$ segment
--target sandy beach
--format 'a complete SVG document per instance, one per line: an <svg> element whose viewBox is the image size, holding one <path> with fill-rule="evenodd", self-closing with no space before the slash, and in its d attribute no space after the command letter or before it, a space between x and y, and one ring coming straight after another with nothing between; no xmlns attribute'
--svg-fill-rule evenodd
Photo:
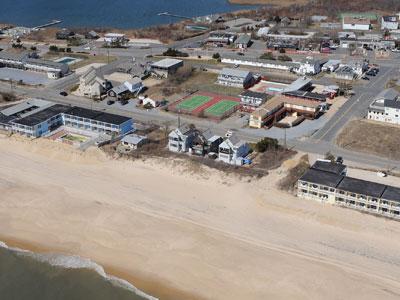
<svg viewBox="0 0 400 300"><path fill-rule="evenodd" d="M327 206L297 198L276 188L276 182L291 162L260 180L241 179L205 168L195 169L181 161L170 162L163 160L130 161L109 159L99 149L90 149L83 154L65 145L45 140L28 141L0 136L0 239L12 245L41 252L58 252L86 257L105 267L106 271L127 280L145 292L163 299L400 299L400 223L333 206Z"/></svg>

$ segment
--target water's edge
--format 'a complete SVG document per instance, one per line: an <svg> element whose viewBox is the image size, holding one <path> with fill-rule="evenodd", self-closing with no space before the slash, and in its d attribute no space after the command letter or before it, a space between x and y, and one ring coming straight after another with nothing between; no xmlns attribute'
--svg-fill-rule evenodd
<svg viewBox="0 0 400 300"><path fill-rule="evenodd" d="M29 294L29 291L16 290L12 290L11 286L15 285L19 290L21 286L8 280L19 280L19 276L23 280L30 282L39 281L41 277L32 278L27 280L24 276L29 276L29 271L34 276L46 274L45 278L49 278L48 282L39 282L31 287L36 289L38 285L51 290L53 286L58 286L51 280L61 280L67 283L66 288L75 286L82 287L82 290L88 290L92 284L96 290L96 280L99 286L98 293L105 293L101 290L100 286L104 286L107 292L113 292L117 291L124 295L123 299L152 300L157 300L157 298L150 296L138 289L130 283L124 280L111 275L106 274L103 267L87 258L71 255L71 256L60 254L42 254L18 248L10 247L5 243L0 241L0 291L1 292L18 294L21 293L21 300L24 294ZM92 292L88 298L77 289L75 297L85 296L85 299L97 299L96 291ZM90 285L86 286L83 279L85 276L89 278ZM74 292L69 290L60 297L70 295ZM46 295L53 293L46 291ZM25 285L28 290L30 285ZM74 277L78 282L74 283ZM75 271L75 275L70 273ZM7 274L7 276L1 276Z"/></svg>

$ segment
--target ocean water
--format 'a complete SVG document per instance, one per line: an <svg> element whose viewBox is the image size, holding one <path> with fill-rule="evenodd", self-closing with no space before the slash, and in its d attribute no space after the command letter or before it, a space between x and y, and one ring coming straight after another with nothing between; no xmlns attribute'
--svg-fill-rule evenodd
<svg viewBox="0 0 400 300"><path fill-rule="evenodd" d="M9 300L126 300L153 300L157 299L143 293L128 283L120 279L106 275L102 267L87 259L80 258L75 256L37 254L27 251L9 248L4 244L0 242L0 299Z"/></svg>
<svg viewBox="0 0 400 300"><path fill-rule="evenodd" d="M168 12L179 15L191 17L232 11L244 8L250 8L255 6L248 6L232 5L226 0L113 0L115 1L107 0L0 0L0 23L9 23L27 26L36 26L44 24L53 19L58 19L64 21L58 26L71 27L101 27L124 28L137 28L146 27L152 25L175 22L179 19L156 15L161 12Z"/></svg>

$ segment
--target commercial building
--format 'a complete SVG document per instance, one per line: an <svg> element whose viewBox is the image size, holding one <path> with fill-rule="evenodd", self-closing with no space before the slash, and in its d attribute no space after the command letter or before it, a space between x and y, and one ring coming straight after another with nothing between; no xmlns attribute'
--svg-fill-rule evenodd
<svg viewBox="0 0 400 300"><path fill-rule="evenodd" d="M29 53L15 54L10 53L2 51L0 54L0 67L4 67L21 69L29 71L41 72L47 74L48 78L52 79L56 79L67 75L70 71L68 64L62 63L46 60L34 58L30 58Z"/></svg>
<svg viewBox="0 0 400 300"><path fill-rule="evenodd" d="M252 73L251 72L239 69L235 69L223 68L220 72L218 76L217 83L221 85L223 85L242 88L247 88L254 84L254 78Z"/></svg>
<svg viewBox="0 0 400 300"><path fill-rule="evenodd" d="M400 93L395 90L391 88L391 89L382 90L370 105L368 109L368 119L376 121L389 123L394 124L400 124Z"/></svg>
<svg viewBox="0 0 400 300"><path fill-rule="evenodd" d="M342 29L345 30L352 30L367 31L371 29L371 21L369 18L359 17L348 16L344 16L342 20Z"/></svg>
<svg viewBox="0 0 400 300"><path fill-rule="evenodd" d="M253 128L261 128L264 126L269 126L274 124L278 122L282 119L289 114L293 114L297 116L303 116L306 118L313 119L317 117L320 113L321 109L321 102L304 99L295 97L279 96L274 97L266 102L266 103L257 109L250 115L249 122L249 126Z"/></svg>
<svg viewBox="0 0 400 300"><path fill-rule="evenodd" d="M24 102L1 111L0 115L8 118L7 124L9 129L15 132L26 135L30 137L40 137L49 133L60 126L72 127L84 130L110 134L119 135L125 134L133 130L133 120L130 118L98 111L52 103L41 99L31 99Z"/></svg>
<svg viewBox="0 0 400 300"><path fill-rule="evenodd" d="M315 75L321 72L321 69L323 65L328 61L326 60L320 60L309 57L305 58L307 59L302 60L299 67L295 69L295 72L302 75Z"/></svg>
<svg viewBox="0 0 400 300"><path fill-rule="evenodd" d="M129 40L127 38L125 34L117 33L106 33L104 37L104 41L106 45L111 46L116 45L125 46Z"/></svg>
<svg viewBox="0 0 400 300"><path fill-rule="evenodd" d="M337 70L339 67L341 63L341 60L336 60L330 59L323 65L321 70L325 72L331 72L331 73Z"/></svg>
<svg viewBox="0 0 400 300"><path fill-rule="evenodd" d="M382 16L381 21L381 29L384 30L395 30L399 29L399 21L398 16Z"/></svg>
<svg viewBox="0 0 400 300"><path fill-rule="evenodd" d="M218 159L223 162L234 165L243 165L244 158L249 154L250 150L250 146L245 142L239 139L236 135L232 135L219 145L219 152Z"/></svg>
<svg viewBox="0 0 400 300"><path fill-rule="evenodd" d="M244 49L248 48L251 44L251 36L247 34L241 34L243 35L239 35L239 36L235 41L234 43L236 48L243 49Z"/></svg>
<svg viewBox="0 0 400 300"><path fill-rule="evenodd" d="M240 94L242 108L245 110L249 110L252 111L266 102L269 96L265 93L256 92L248 90L246 90Z"/></svg>
<svg viewBox="0 0 400 300"><path fill-rule="evenodd" d="M295 62L291 62L275 60L260 59L248 57L244 57L228 55L224 55L221 60L222 63L237 65L251 66L271 69L283 71L291 71L299 67L301 63Z"/></svg>
<svg viewBox="0 0 400 300"><path fill-rule="evenodd" d="M233 32L213 31L214 32L210 32L209 36L206 41L208 43L219 45L228 45L234 43L238 36L237 34Z"/></svg>
<svg viewBox="0 0 400 300"><path fill-rule="evenodd" d="M302 198L314 200L324 203L328 203L353 209L369 213L397 219L400 219L400 188L354 178L346 176L345 166L340 166L340 164L327 162L321 162L312 166L298 181L298 186L297 195Z"/></svg>
<svg viewBox="0 0 400 300"><path fill-rule="evenodd" d="M166 78L170 75L176 73L176 72L179 68L183 66L183 60L167 58L153 63L150 66L152 74L158 77L162 78Z"/></svg>

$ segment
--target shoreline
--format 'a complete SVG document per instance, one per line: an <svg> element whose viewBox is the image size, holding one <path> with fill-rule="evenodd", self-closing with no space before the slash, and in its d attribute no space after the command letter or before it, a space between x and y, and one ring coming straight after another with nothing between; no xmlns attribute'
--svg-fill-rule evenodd
<svg viewBox="0 0 400 300"><path fill-rule="evenodd" d="M171 285L168 285L153 278L147 278L138 274L134 274L128 271L120 269L111 265L100 263L96 261L92 261L102 267L107 275L126 281L134 287L150 296L155 297L161 300L174 300L178 299L193 300L201 300L205 299L193 294L188 293L175 288ZM81 257L80 254L70 253L62 247L57 247L30 242L0 235L0 242L4 242L9 248L16 248L20 250L26 250L38 254L60 254L69 256L74 255Z"/></svg>
<svg viewBox="0 0 400 300"><path fill-rule="evenodd" d="M396 299L393 295L400 295L400 283L394 279L400 277L400 223L298 198L276 189L276 183L295 160L287 161L283 167L258 180L248 181L206 168L202 170L194 169L178 160L160 160L130 161L110 159L95 148L82 153L66 145L43 139L30 141L18 137L0 138L0 194L0 239L13 247L47 253L51 252L87 258L103 267L109 274L126 281L145 293L163 299L230 299L319 299L324 295L328 300L341 299L346 295L353 299ZM390 233L382 236L383 231Z"/></svg>

